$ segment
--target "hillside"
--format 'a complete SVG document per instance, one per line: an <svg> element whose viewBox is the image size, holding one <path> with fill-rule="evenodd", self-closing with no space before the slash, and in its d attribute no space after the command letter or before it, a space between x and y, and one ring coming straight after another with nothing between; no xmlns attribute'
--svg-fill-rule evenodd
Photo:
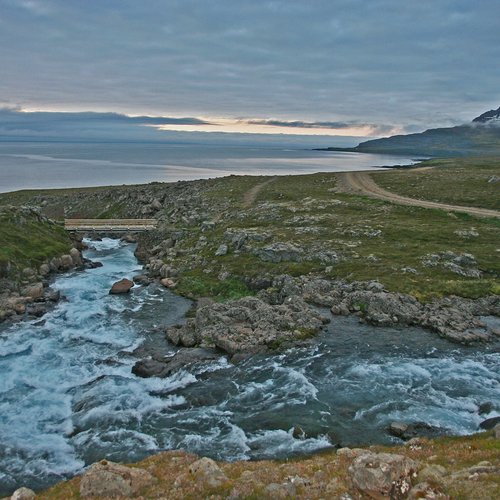
<svg viewBox="0 0 500 500"><path fill-rule="evenodd" d="M355 152L429 156L437 157L460 156L492 156L500 154L500 128L497 117L500 113L500 109L486 112L474 119L471 123L453 127L430 129L423 132L405 135L397 135L391 137L366 141L353 148L344 149L336 148L327 148L331 150L339 150Z"/></svg>

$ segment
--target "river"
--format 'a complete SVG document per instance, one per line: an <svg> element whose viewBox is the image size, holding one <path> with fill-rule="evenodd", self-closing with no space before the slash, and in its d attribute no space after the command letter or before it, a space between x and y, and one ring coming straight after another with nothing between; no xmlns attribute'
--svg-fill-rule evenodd
<svg viewBox="0 0 500 500"><path fill-rule="evenodd" d="M359 324L355 318L334 317L326 330L309 345L270 355L256 356L234 366L224 358L164 378L141 379L130 373L136 358L131 352L145 340L162 345L162 333L156 327L181 322L191 303L158 286L135 287L128 296L112 296L107 293L113 281L139 273L141 268L133 254L134 247L111 239L93 242L85 257L102 262L103 267L58 276L52 285L67 298L41 319L0 327L0 497L23 485L40 489L77 473L88 464L104 457L116 461L135 461L160 450L181 448L214 458L232 460L288 457L334 446L396 442L385 430L390 421L423 421L442 428L443 432L464 434L475 432L483 419L500 414L500 367L499 346L462 347L417 328L376 328ZM306 433L306 439L294 438L293 427L299 425ZM492 402L490 413L479 415L479 404Z"/></svg>

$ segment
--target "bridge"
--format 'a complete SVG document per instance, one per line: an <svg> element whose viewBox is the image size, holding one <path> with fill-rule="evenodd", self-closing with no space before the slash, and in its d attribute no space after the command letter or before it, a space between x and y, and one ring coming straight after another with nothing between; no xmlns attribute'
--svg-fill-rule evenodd
<svg viewBox="0 0 500 500"><path fill-rule="evenodd" d="M64 228L68 231L80 231L84 232L88 231L105 232L141 232L156 229L158 223L158 219L64 219Z"/></svg>

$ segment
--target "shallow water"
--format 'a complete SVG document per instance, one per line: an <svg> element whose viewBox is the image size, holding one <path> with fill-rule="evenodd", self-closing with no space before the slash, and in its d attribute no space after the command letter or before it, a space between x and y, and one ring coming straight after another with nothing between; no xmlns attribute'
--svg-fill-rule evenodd
<svg viewBox="0 0 500 500"><path fill-rule="evenodd" d="M413 158L391 155L351 153L327 151L316 151L302 147L284 147L259 145L251 146L187 144L159 144L133 143L129 144L65 143L0 143L0 193L22 189L76 187L144 183L156 181L167 182L218 177L230 175L281 175L354 170L368 170L375 167L397 165L408 165L414 163Z"/></svg>
<svg viewBox="0 0 500 500"><path fill-rule="evenodd" d="M500 414L500 353L494 346L475 348L457 346L417 328L375 328L358 324L355 318L333 318L329 329L308 345L279 354L251 358L235 366L223 358L164 379L135 377L130 370L137 359L130 353L144 340L162 346L161 333L153 327L180 321L191 303L158 286L135 288L129 296L108 296L109 286L118 279L141 271L133 255L133 246L105 239L85 256L103 262L103 267L58 277L53 285L68 298L41 321L27 322L0 329L0 495L7 494L20 485L42 488L79 471L87 464L104 457L118 461L134 461L160 450L181 448L212 457L232 460L282 457L319 450L339 443L351 445L393 441L384 428L393 420L424 421L460 435L476 431L481 420ZM479 404L489 401L497 405L488 415L478 415ZM291 433L294 425L302 426L308 437L296 440Z"/></svg>

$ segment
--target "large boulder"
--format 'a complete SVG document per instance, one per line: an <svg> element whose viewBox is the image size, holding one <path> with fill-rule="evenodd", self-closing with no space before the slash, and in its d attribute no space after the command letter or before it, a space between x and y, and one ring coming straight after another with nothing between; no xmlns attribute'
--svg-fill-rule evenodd
<svg viewBox="0 0 500 500"><path fill-rule="evenodd" d="M68 270L74 267L74 262L72 256L68 254L67 254L60 256L60 267L65 270Z"/></svg>
<svg viewBox="0 0 500 500"><path fill-rule="evenodd" d="M134 282L128 279L124 278L114 283L111 288L109 292L109 294L122 294L129 293L130 289L134 286Z"/></svg>
<svg viewBox="0 0 500 500"><path fill-rule="evenodd" d="M81 266L82 264L82 257L80 251L76 248L72 248L70 251L69 255L70 255L74 266Z"/></svg>
<svg viewBox="0 0 500 500"><path fill-rule="evenodd" d="M15 491L14 492L10 498L10 500L34 500L36 496L34 491L30 489L25 487L21 487Z"/></svg>
<svg viewBox="0 0 500 500"><path fill-rule="evenodd" d="M399 499L406 498L411 490L412 482L416 476L418 468L418 463L402 455L383 453L370 453L370 452L355 458L348 470L349 474L354 485L361 493L367 496L378 500L385 499Z"/></svg>
<svg viewBox="0 0 500 500"><path fill-rule="evenodd" d="M100 496L105 497L136 497L142 489L154 483L155 479L149 472L143 469L128 467L104 460L90 466L83 476L80 483L80 495L84 498Z"/></svg>
<svg viewBox="0 0 500 500"><path fill-rule="evenodd" d="M227 479L224 473L216 463L216 462L209 458L203 457L190 465L189 470L190 474L195 478L195 480L213 488L216 488L222 485Z"/></svg>

